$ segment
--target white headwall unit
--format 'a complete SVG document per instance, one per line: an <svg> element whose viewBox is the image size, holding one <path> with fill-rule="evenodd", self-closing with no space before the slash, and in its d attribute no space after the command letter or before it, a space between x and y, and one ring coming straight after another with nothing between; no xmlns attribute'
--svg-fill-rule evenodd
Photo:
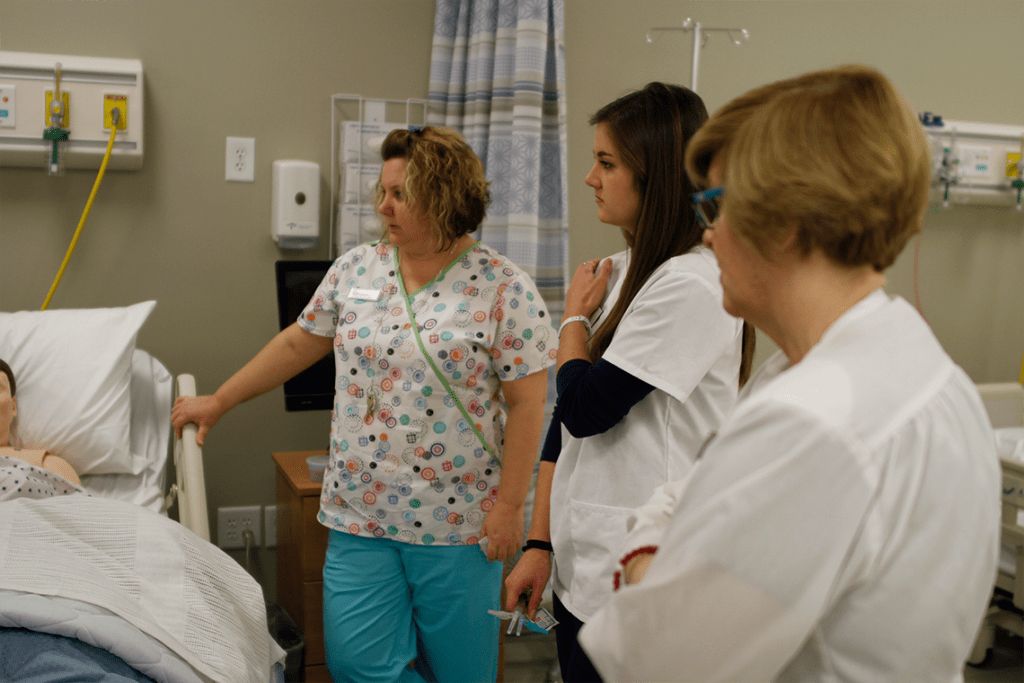
<svg viewBox="0 0 1024 683"><path fill-rule="evenodd" d="M1019 191L1013 183L1021 179L1024 168L1022 157L1024 150L1024 127L999 124L946 120L940 124L925 125L925 130L932 144L933 186L931 200L936 203L963 205L988 205L1018 207Z"/></svg>
<svg viewBox="0 0 1024 683"><path fill-rule="evenodd" d="M100 58L0 51L0 165L43 168L49 143L42 138L46 124L46 93L54 89L55 65L61 63L60 91L69 95L68 119L63 127L70 130L64 162L66 168L98 168L108 145L111 129L104 127L104 96L111 95L127 97L127 129L118 131L108 166L112 169L135 170L141 168L143 157L143 79L142 66L139 60Z"/></svg>

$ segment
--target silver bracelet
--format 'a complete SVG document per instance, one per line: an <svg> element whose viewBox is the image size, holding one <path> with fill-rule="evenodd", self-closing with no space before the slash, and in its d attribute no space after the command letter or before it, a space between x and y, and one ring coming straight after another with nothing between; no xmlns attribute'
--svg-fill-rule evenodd
<svg viewBox="0 0 1024 683"><path fill-rule="evenodd" d="M559 329L559 338L566 325L575 322L582 322L586 330L588 338L592 335L591 327L589 319L585 316L580 315L578 316L573 316L563 321Z"/></svg>

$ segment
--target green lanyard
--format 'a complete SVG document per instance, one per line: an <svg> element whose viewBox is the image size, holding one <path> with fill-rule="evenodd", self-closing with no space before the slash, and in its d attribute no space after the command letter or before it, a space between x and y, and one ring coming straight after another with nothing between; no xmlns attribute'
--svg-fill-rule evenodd
<svg viewBox="0 0 1024 683"><path fill-rule="evenodd" d="M396 267L400 289L408 312L414 334L420 350L435 374L466 420L487 452L496 460L501 461L494 449L488 444L484 436L441 371L437 366L423 344L416 319L412 309L411 297L407 295L396 249ZM466 252L460 256L431 282L428 286L460 260ZM465 251L476 247L475 243Z"/></svg>

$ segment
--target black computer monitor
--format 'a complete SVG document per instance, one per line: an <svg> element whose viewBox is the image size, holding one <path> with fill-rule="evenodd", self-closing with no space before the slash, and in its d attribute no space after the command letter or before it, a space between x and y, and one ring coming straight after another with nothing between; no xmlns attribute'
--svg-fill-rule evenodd
<svg viewBox="0 0 1024 683"><path fill-rule="evenodd" d="M282 260L276 262L277 297L280 326L282 330L294 323L308 304L333 262L324 260L310 261ZM329 354L306 370L284 383L285 407L287 411L320 410L331 410L334 404L336 375L335 370L334 353Z"/></svg>

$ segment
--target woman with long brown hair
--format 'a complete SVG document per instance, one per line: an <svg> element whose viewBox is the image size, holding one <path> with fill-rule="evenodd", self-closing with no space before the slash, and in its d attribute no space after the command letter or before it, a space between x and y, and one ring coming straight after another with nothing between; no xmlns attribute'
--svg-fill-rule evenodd
<svg viewBox="0 0 1024 683"><path fill-rule="evenodd" d="M527 588L534 590L528 610L533 613L553 567L559 658L564 681L598 680L597 674L576 641L576 632L611 594L614 569L630 512L646 502L656 487L683 476L690 470L704 440L717 428L748 375L753 349L753 331L721 309L720 273L713 253L701 244L702 229L688 202L694 189L686 175L684 161L687 142L707 118L706 106L694 92L678 86L652 83L605 106L590 119L595 128L594 165L584 181L595 190L599 221L620 228L629 248L601 262L591 260L579 266L567 293L558 354L558 402L539 471L535 509L524 556L506 581L510 608Z"/></svg>

